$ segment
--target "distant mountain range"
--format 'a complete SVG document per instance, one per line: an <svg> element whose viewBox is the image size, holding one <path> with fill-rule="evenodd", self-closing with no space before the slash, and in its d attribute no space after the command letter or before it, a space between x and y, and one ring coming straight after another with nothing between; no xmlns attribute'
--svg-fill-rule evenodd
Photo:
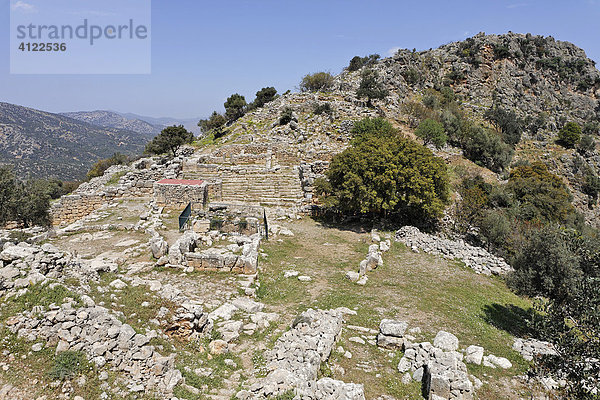
<svg viewBox="0 0 600 400"><path fill-rule="evenodd" d="M55 178L67 180L82 179L93 163L100 159L109 157L116 152L133 155L142 153L146 143L159 133L166 126L180 124L198 135L197 119L179 120L172 118L155 118L103 110L71 112L56 114L16 105L0 102L0 164L12 164L17 175L23 179L30 178Z"/></svg>
<svg viewBox="0 0 600 400"><path fill-rule="evenodd" d="M55 114L7 103L0 102L0 163L13 165L16 174L23 179L33 177L71 180L83 178L91 165L99 159L108 157L117 151L126 154L139 154L143 151L145 144L155 136L156 130L131 122L130 128L140 128L139 133L133 130L95 125L60 114Z"/></svg>
<svg viewBox="0 0 600 400"><path fill-rule="evenodd" d="M127 117L121 114L111 111L100 110L96 111L83 111L60 113L62 115L84 122L106 128L112 128L132 131L142 134L149 134L156 135L164 128L163 124L153 124L139 118Z"/></svg>
<svg viewBox="0 0 600 400"><path fill-rule="evenodd" d="M143 116L131 113L116 113L128 119L139 120L146 122L154 126L158 126L163 127L175 125L183 125L188 131L193 132L197 137L200 133L200 129L197 124L200 119L201 118L178 119L167 117L156 118L154 117Z"/></svg>

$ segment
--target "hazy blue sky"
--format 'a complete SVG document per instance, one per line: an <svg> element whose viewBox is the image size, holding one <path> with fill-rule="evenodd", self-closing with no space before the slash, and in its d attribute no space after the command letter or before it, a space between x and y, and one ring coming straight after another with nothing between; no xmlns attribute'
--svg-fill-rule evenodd
<svg viewBox="0 0 600 400"><path fill-rule="evenodd" d="M376 53L386 56L396 47L426 49L471 36L481 31L488 33L516 32L551 35L557 39L570 41L583 48L591 59L600 60L600 0L551 1L547 0L483 1L313 0L225 0L213 1L189 0L152 0L152 74L145 75L9 75L9 0L0 0L0 33L4 39L0 43L0 100L54 112L101 109L108 109L154 116L192 117L208 115L214 108L221 111L223 102L230 93L239 92L251 101L256 91L265 86L275 86L279 92L295 88L303 74L323 70L339 73L353 55ZM102 0L79 0L88 3L89 7L102 11ZM47 3L54 0L30 0Z"/></svg>

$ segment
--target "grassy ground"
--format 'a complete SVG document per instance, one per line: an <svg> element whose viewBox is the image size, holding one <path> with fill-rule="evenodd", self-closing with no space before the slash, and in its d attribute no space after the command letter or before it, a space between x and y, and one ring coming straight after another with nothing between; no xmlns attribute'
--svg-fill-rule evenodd
<svg viewBox="0 0 600 400"><path fill-rule="evenodd" d="M262 260L260 299L291 319L299 312L309 307L331 308L343 306L356 310L358 315L347 317L347 323L377 329L382 318L394 318L408 321L410 327L420 327L424 333L417 340L431 340L440 329L456 334L463 348L473 344L483 346L487 353L508 358L515 365L507 371L478 367L469 369L487 384L478 391L480 399L511 399L505 384L515 375L523 373L529 367L512 348L512 335L524 332L524 316L531 305L529 301L512 294L501 279L478 275L458 262L444 260L430 255L413 253L401 244L393 243L391 250L384 255L384 266L369 273L369 281L363 288L345 279L344 272L357 269L370 244L370 236L365 233L327 228L311 220L304 220L293 224L292 229L296 235L292 238L266 243L263 247L268 256ZM345 330L339 343L354 355L351 360L334 353L331 361L342 366L345 372L343 376L333 367L333 376L344 380L364 383L367 399L386 394L401 398L419 398L418 386L399 384L400 375L395 369L397 361L374 346L357 344L346 340L351 336L358 336L356 332ZM295 270L312 277L312 282L303 283L294 278L283 278L285 270ZM370 363L372 371L367 373L356 365ZM523 389L511 387L513 391Z"/></svg>

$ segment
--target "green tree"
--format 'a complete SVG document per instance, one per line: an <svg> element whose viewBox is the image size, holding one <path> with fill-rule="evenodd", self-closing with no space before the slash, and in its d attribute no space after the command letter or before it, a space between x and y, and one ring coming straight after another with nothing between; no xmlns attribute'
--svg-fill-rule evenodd
<svg viewBox="0 0 600 400"><path fill-rule="evenodd" d="M497 134L480 126L470 126L462 140L461 147L463 148L465 156L476 163L496 172L500 172L509 166L511 160L513 155L513 150L511 146L503 142Z"/></svg>
<svg viewBox="0 0 600 400"><path fill-rule="evenodd" d="M348 71L351 72L357 71L363 67L372 65L376 63L380 58L380 54L372 54L364 57L356 56L352 58L348 67Z"/></svg>
<svg viewBox="0 0 600 400"><path fill-rule="evenodd" d="M228 121L232 122L240 118L245 114L247 105L245 98L242 95L235 93L228 98L224 104L225 112L225 116Z"/></svg>
<svg viewBox="0 0 600 400"><path fill-rule="evenodd" d="M256 97L253 103L251 104L251 108L258 108L262 107L266 104L276 99L277 95L277 90L273 87L265 87L260 90L256 93Z"/></svg>
<svg viewBox="0 0 600 400"><path fill-rule="evenodd" d="M558 133L560 143L564 146L568 148L572 148L580 141L581 137L582 130L578 123L572 122L568 122Z"/></svg>
<svg viewBox="0 0 600 400"><path fill-rule="evenodd" d="M593 153L596 149L596 143L594 139L591 135L587 134L583 135L577 147L577 151L581 154L584 155Z"/></svg>
<svg viewBox="0 0 600 400"><path fill-rule="evenodd" d="M217 130L225 125L227 121L225 117L221 114L214 110L208 119L203 119L198 122L198 125L201 129L202 133L207 134L213 131Z"/></svg>
<svg viewBox="0 0 600 400"><path fill-rule="evenodd" d="M334 157L326 174L327 180L320 180L317 185L317 192L322 198L325 204L348 214L366 213L382 215L396 213L407 219L423 221L440 217L449 199L448 178L446 167L443 160L434 156L429 149L405 138L395 137L378 137L374 135L362 141L355 143L349 148Z"/></svg>
<svg viewBox="0 0 600 400"><path fill-rule="evenodd" d="M556 355L542 356L536 360L536 366L539 374L559 376L565 379L567 383L566 387L561 390L561 397L569 399L592 400L597 400L600 386L600 278L587 278L579 282L569 301L561 301L557 299L552 299L540 308L542 317L535 326L543 338L554 344Z"/></svg>
<svg viewBox="0 0 600 400"><path fill-rule="evenodd" d="M293 110L293 109L289 107L285 107L282 111L280 115L279 124L282 125L286 125L290 123L294 119Z"/></svg>
<svg viewBox="0 0 600 400"><path fill-rule="evenodd" d="M548 169L546 165L541 162L536 162L529 165L524 165L514 168L511 172L509 180L506 187L512 194L519 208L519 217L524 220L540 220L546 222L565 222L570 215L574 213L574 209L571 203L571 197L565 184L561 178L551 173Z"/></svg>
<svg viewBox="0 0 600 400"><path fill-rule="evenodd" d="M365 118L355 122L351 132L355 144L366 140L372 137L378 137L389 138L397 136L398 133L391 123L383 118L378 117L374 118Z"/></svg>
<svg viewBox="0 0 600 400"><path fill-rule="evenodd" d="M486 111L484 115L487 120L489 121L502 133L504 141L509 144L514 146L520 142L522 134L522 123L514 111L508 111L496 106Z"/></svg>
<svg viewBox="0 0 600 400"><path fill-rule="evenodd" d="M3 225L12 220L14 214L13 210L14 210L16 199L15 193L16 187L16 181L11 167L0 165L0 225Z"/></svg>
<svg viewBox="0 0 600 400"><path fill-rule="evenodd" d="M329 91L333 88L334 84L334 77L328 72L319 72L312 74L308 74L303 77L299 87L302 92L315 92L322 91L324 92Z"/></svg>
<svg viewBox="0 0 600 400"><path fill-rule="evenodd" d="M50 188L47 181L41 180L30 180L25 183L17 182L15 194L17 197L15 204L13 218L25 227L35 226L49 226L51 221L49 213L50 203L50 196L48 192Z"/></svg>
<svg viewBox="0 0 600 400"><path fill-rule="evenodd" d="M178 149L185 144L191 143L194 138L193 133L189 132L181 125L177 126L171 126L166 128L146 145L146 152L154 154L163 154L170 151L175 158Z"/></svg>
<svg viewBox="0 0 600 400"><path fill-rule="evenodd" d="M376 70L369 69L365 69L361 74L361 81L356 93L357 97L362 98L367 98L369 107L372 107L372 100L379 99L383 99L389 95L389 92L385 89L383 85L379 80L379 75Z"/></svg>
<svg viewBox="0 0 600 400"><path fill-rule="evenodd" d="M526 241L523 250L519 252L512 264L514 271L509 278L509 285L518 293L534 297L539 295L563 301L573 294L583 275L579 265L579 260L576 254L570 249L560 228L548 224L541 229L532 231Z"/></svg>
<svg viewBox="0 0 600 400"><path fill-rule="evenodd" d="M54 190L50 181L40 180L32 180L25 183L18 181L13 174L11 168L3 165L0 169L0 226L10 221L15 221L21 223L25 228L34 225L46 226L50 224L49 208L50 206L50 193Z"/></svg>
<svg viewBox="0 0 600 400"><path fill-rule="evenodd" d="M444 146L447 140L447 136L445 132L444 127L441 123L429 118L421 122L415 131L415 134L423 140L427 144L432 144L438 149Z"/></svg>

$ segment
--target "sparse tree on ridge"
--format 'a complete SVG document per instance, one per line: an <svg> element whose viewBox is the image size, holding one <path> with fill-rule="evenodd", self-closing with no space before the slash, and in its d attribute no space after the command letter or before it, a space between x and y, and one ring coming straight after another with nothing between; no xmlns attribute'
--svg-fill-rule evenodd
<svg viewBox="0 0 600 400"><path fill-rule="evenodd" d="M163 154L170 151L175 158L178 149L185 144L191 143L194 138L193 134L185 129L182 124L178 126L171 126L164 129L151 141L146 145L146 153Z"/></svg>

